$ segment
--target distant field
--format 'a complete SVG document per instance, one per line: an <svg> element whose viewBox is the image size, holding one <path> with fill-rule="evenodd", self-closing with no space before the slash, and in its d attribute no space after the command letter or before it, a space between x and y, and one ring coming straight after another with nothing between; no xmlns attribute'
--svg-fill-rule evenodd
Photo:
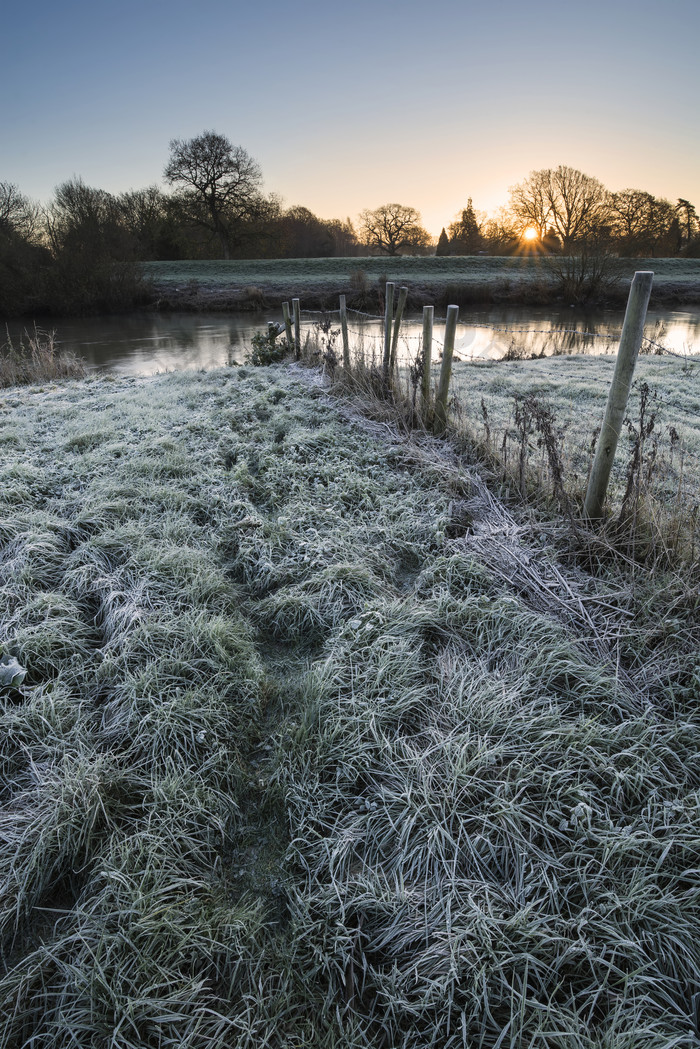
<svg viewBox="0 0 700 1049"><path fill-rule="evenodd" d="M274 285L284 283L305 285L333 281L348 282L361 270L372 281L384 276L389 280L412 280L420 282L438 282L471 280L488 282L506 279L534 282L551 279L542 259L519 257L428 257L406 256L396 258L376 257L353 258L184 261L143 263L146 274L158 283L179 285L193 280L218 285L245 284ZM700 281L700 259L626 259L619 262L623 276L632 276L636 270L654 270L655 282L680 281Z"/></svg>
<svg viewBox="0 0 700 1049"><path fill-rule="evenodd" d="M220 285L241 284L276 285L282 283L305 285L332 282L349 282L361 271L372 281L382 278L424 282L475 279L488 281L511 277L528 280L539 280L546 275L541 264L529 259L480 257L459 258L417 257L408 256L391 259L387 257L364 257L348 258L157 262L144 264L147 274L159 283L178 284L193 280Z"/></svg>
<svg viewBox="0 0 700 1049"><path fill-rule="evenodd" d="M407 284L417 304L421 301L438 301L446 294L467 299L538 302L550 302L557 289L543 259L528 257L374 257L351 258L152 262L143 264L145 275L153 281L158 291L169 300L177 295L177 306L232 308L241 308L261 294L271 302L287 296L304 294L306 300L342 293L357 297L376 294L377 286L387 280ZM625 298L627 282L636 270L651 269L655 272L654 294L658 300L697 301L700 297L700 260L692 259L620 259L621 293Z"/></svg>
<svg viewBox="0 0 700 1049"><path fill-rule="evenodd" d="M553 410L565 464L583 483L590 460L591 441L601 423L616 358L573 355L525 361L455 363L452 391L461 401L475 428L485 436L484 403L492 439L502 443L504 430L509 430L514 435L514 398L534 397ZM664 465L663 475L673 490L677 488L682 459L684 479L695 492L700 482L700 361L650 355L639 358L628 408L629 421L639 424L640 390L645 383L651 394L649 409L657 414L652 436L662 444L657 456L657 465ZM625 427L613 476L613 486L621 489L624 485L625 450L630 442ZM671 428L676 432L672 443L669 437Z"/></svg>

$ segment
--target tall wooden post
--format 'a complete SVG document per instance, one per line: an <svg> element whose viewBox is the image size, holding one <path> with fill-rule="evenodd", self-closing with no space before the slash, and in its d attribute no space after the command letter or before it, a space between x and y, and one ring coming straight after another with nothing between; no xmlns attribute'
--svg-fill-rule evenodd
<svg viewBox="0 0 700 1049"><path fill-rule="evenodd" d="M603 508L616 449L624 418L635 366L642 339L646 315L653 279L653 271L637 271L634 276L630 290L614 373L609 391L605 414L597 445L584 505L584 516L592 521L603 517Z"/></svg>
<svg viewBox="0 0 700 1049"><path fill-rule="evenodd" d="M385 310L384 337L383 371L383 375L385 382L388 380L390 364L391 344L393 310L394 282L386 282Z"/></svg>
<svg viewBox="0 0 700 1049"><path fill-rule="evenodd" d="M293 344L292 327L290 309L288 302L284 302L282 305L283 316L285 327L287 341L289 349L291 350Z"/></svg>
<svg viewBox="0 0 700 1049"><path fill-rule="evenodd" d="M456 328L459 311L459 307L455 305L448 305L445 329L443 356L435 405L435 428L437 432L445 432L447 418L447 400L450 380Z"/></svg>
<svg viewBox="0 0 700 1049"><path fill-rule="evenodd" d="M393 374L396 364L399 333L400 326L407 299L408 291L407 287L403 286L400 288L395 317L393 321L390 360L390 369Z"/></svg>
<svg viewBox="0 0 700 1049"><path fill-rule="evenodd" d="M349 374L351 370L351 365L347 319L346 296L340 295L340 318L342 339L343 351L343 368L345 372Z"/></svg>
<svg viewBox="0 0 700 1049"><path fill-rule="evenodd" d="M430 397L430 386L433 330L434 308L431 304L423 307L423 330L422 335L423 369L421 392L422 402L424 409L429 405Z"/></svg>
<svg viewBox="0 0 700 1049"><path fill-rule="evenodd" d="M292 302L294 321L294 341L296 358L299 359L301 355L301 344L300 321L300 300L297 298L293 298Z"/></svg>

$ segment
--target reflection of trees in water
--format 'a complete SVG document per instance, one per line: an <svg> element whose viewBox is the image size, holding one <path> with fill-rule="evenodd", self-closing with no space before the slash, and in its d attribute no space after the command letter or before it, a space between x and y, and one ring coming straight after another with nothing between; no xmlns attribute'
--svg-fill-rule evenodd
<svg viewBox="0 0 700 1049"><path fill-rule="evenodd" d="M144 313L124 316L94 317L67 319L46 325L51 331L55 326L59 344L85 359L88 367L131 374L148 374L158 371L197 367L212 367L241 361L253 335L269 318L260 319L255 315L232 316L193 314L161 315Z"/></svg>
<svg viewBox="0 0 700 1049"><path fill-rule="evenodd" d="M604 355L613 352L617 344L617 334L612 337L608 331L596 331L594 327L590 329L560 328L543 326L533 329L498 330L490 339L475 339L472 352L474 356L489 356L498 358L519 359L580 354L589 355ZM467 336L464 341L465 346L470 341Z"/></svg>
<svg viewBox="0 0 700 1049"><path fill-rule="evenodd" d="M494 327L491 356L531 357L579 354L608 354L612 352L622 326L623 314L602 317L600 312L596 314L590 311L536 308L521 310L514 308L483 311L475 322ZM460 319L465 325L469 325L469 318L465 316Z"/></svg>
<svg viewBox="0 0 700 1049"><path fill-rule="evenodd" d="M610 355L616 352L624 318L624 311L604 312L534 309L470 310L466 307L461 313L456 336L455 353L464 359L474 357L495 359L508 355L525 358L543 355ZM644 337L659 342L677 352L691 351L700 354L700 313L680 313L649 311ZM406 337L410 353L414 352L423 322L413 317L403 321L402 332ZM354 321L355 325L366 331L369 339L382 338L382 324ZM439 353L444 329L444 319L436 319L434 327L435 344Z"/></svg>
<svg viewBox="0 0 700 1049"><path fill-rule="evenodd" d="M145 375L153 371L243 363L254 333L266 329L268 321L281 319L275 310L259 314L146 314L43 321L39 326L50 330L57 329L57 342L86 359L87 366ZM463 360L472 357L501 358L513 347L513 356L615 354L623 319L622 310L611 313L580 311L512 308L472 310L464 308L457 331L456 352ZM676 352L700 352L700 312L650 311L644 335ZM355 317L351 320L351 339L371 357L373 351L381 357L384 323ZM422 317L405 318L401 327L400 353L403 360L415 357L420 348ZM440 358L445 321L436 319L434 331L434 356ZM22 335L24 323L9 324L10 334Z"/></svg>
<svg viewBox="0 0 700 1049"><path fill-rule="evenodd" d="M608 332L598 332L566 330L566 331L553 332L550 342L552 355L565 355L582 354L591 355L596 354L600 355L612 352L616 344L615 340L611 338Z"/></svg>

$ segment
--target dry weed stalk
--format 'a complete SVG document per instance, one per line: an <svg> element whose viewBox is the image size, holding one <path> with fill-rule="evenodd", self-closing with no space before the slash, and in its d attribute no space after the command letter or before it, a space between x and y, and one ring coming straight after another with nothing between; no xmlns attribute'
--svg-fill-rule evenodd
<svg viewBox="0 0 700 1049"><path fill-rule="evenodd" d="M24 385L28 384L61 379L82 377L85 373L85 366L83 361L70 351L63 350L58 344L55 331L47 332L35 326L31 334L27 329L17 342L13 340L6 328L6 341L0 348L0 386Z"/></svg>

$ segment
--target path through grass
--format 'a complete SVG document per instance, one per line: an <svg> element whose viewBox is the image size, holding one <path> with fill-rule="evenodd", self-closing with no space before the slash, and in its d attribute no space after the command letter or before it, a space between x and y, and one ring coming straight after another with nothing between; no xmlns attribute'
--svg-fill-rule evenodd
<svg viewBox="0 0 700 1049"><path fill-rule="evenodd" d="M700 943L697 602L674 583L637 590L557 566L552 550L493 500L477 476L427 439L407 441L333 402L312 372L279 367L78 383L5 392L0 403L0 656L0 920L4 965L0 982L0 1047L214 1047L624 1046L691 1046Z"/></svg>

